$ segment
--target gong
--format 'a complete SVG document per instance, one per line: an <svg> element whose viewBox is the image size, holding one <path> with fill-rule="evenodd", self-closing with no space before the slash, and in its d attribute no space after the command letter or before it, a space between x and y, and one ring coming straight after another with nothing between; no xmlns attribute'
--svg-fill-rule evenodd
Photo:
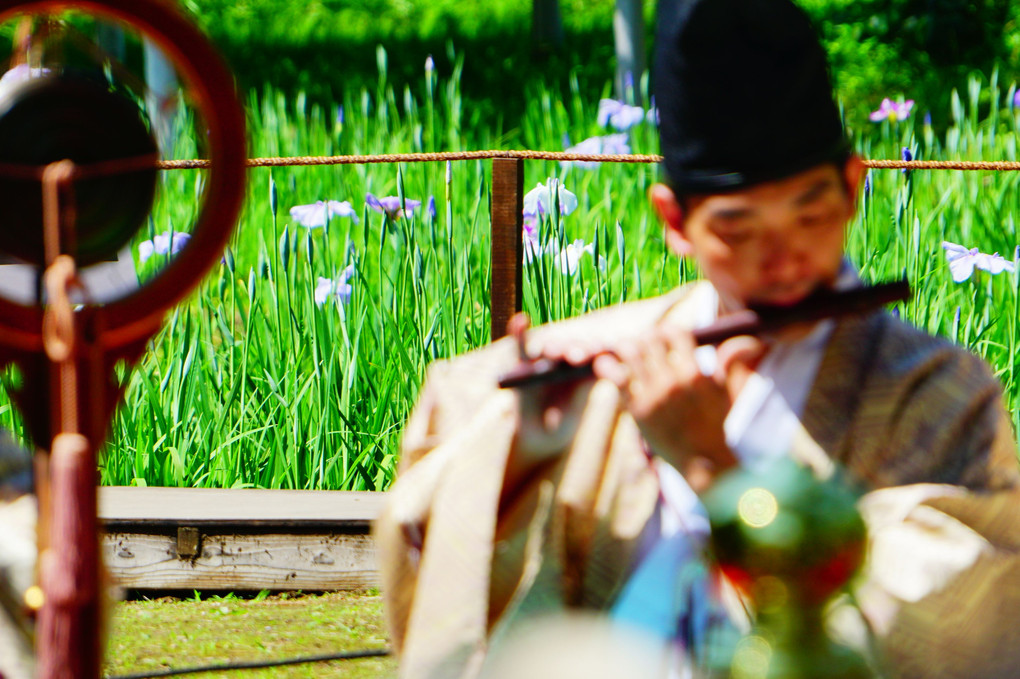
<svg viewBox="0 0 1020 679"><path fill-rule="evenodd" d="M101 68L83 69L80 64L42 63L31 76L0 90L0 215L0 254L37 268L44 265L42 197L38 173L49 163L68 159L75 164L68 200L72 203L73 225L62 230L61 247L81 268L110 260L147 225L161 171L155 161L162 155L140 101L144 93L129 90ZM183 298L221 258L244 197L246 148L244 115L235 92L234 78L208 40L174 4L160 0L103 0L19 2L0 0L0 21L14 17L52 17L71 10L135 31L160 49L174 68L195 112L209 169L192 224L174 224L174 231L189 233L186 256L176 257L138 288L125 290L89 309L90 323L103 328L102 346L123 358L133 358L160 324L168 308ZM0 349L41 352L42 299L33 304L0 296Z"/></svg>
<svg viewBox="0 0 1020 679"><path fill-rule="evenodd" d="M241 207L245 184L245 127L232 76L208 41L172 3L165 0L105 0L16 2L0 0L0 22L18 19L15 50L0 84L0 258L35 271L36 293L10 299L0 294L0 367L18 366L23 379L11 393L37 446L35 473L39 515L38 604L27 604L37 611L36 640L39 677L98 679L101 656L101 585L96 510L96 454L125 382L114 378L115 363L135 363L171 306L183 299L221 258ZM133 77L130 67L90 43L88 29L101 22L136 32L147 48L153 44L173 67L194 115L196 144L206 155L208 171L201 177L190 224L172 224L170 233L188 233L187 246L138 284L101 300L89 293L87 271L113 259L151 225L166 163L150 118L141 105L147 95L144 79Z"/></svg>

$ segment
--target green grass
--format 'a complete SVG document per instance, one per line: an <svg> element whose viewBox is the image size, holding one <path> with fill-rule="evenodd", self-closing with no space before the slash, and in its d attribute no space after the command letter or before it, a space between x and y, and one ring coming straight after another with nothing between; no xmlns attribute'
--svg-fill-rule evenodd
<svg viewBox="0 0 1020 679"><path fill-rule="evenodd" d="M361 593L331 593L319 595L260 595L252 599L241 599L234 596L184 599L167 598L120 602L112 605L103 672L108 676L238 662L259 662L388 647L381 602L377 592ZM396 660L391 657L313 663L268 669L224 671L216 676L256 678L339 677L372 679L396 676Z"/></svg>
<svg viewBox="0 0 1020 679"><path fill-rule="evenodd" d="M488 340L490 163L462 160L451 164L448 184L443 163L251 169L248 194L226 264L218 266L188 301L171 312L164 327L127 379L124 404L116 413L100 467L102 484L331 489L385 489L394 477L401 428L414 404L427 364L484 345ZM925 329L951 337L986 357L1001 377L1012 412L1017 413L1017 276L979 273L963 284L952 283L940 242L948 240L1011 257L1017 244L1015 200L1019 175L1007 173L915 172L909 176L893 171L871 171L871 189L848 232L847 253L869 282L909 275L917 294L901 313ZM493 125L472 115L456 76L422 78L412 87L396 91L384 77L373 87L345 95L343 125L337 123L338 106L327 108L271 90L247 101L252 155L319 155L492 148L562 149L564 133L575 143L596 132L596 105L570 80L564 97L554 87L533 86L513 145ZM562 275L551 255L542 256L525 271L524 308L538 321L554 320L622 301L656 295L697 275L696 268L670 255L645 195L658 174L652 166L608 164L591 171L531 160L525 166L526 188L553 176L578 196L579 209L541 224L542 241L596 243L604 271L586 254L574 276ZM992 77L963 83L947 114L954 123L941 135L915 116L900 124L871 124L851 130L865 158L896 158L908 146L917 158L1016 159L1019 113L1006 105L1014 89ZM187 227L202 189L201 174L191 171L166 172L149 234ZM289 217L289 207L321 200L351 200L359 219L337 218L324 229L308 230ZM409 218L390 219L365 207L365 192L437 201L435 218L420 208ZM355 268L350 302L316 305L313 294L319 278L334 278L349 265ZM630 146L635 153L657 152L655 128L646 121L630 131ZM0 401L0 423L21 433L21 423L7 403ZM176 158L198 153L184 126ZM143 279L160 264L157 257L142 268Z"/></svg>

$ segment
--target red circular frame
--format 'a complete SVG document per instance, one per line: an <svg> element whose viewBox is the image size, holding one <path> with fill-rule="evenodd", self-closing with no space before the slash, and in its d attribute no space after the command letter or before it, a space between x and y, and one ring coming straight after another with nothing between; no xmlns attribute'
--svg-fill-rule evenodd
<svg viewBox="0 0 1020 679"><path fill-rule="evenodd" d="M183 257L175 258L152 280L131 294L94 309L102 334L96 340L108 348L123 347L147 338L158 328L166 311L184 297L220 259L229 239L244 198L247 159L244 115L236 95L233 77L209 41L182 13L165 0L102 0L21 2L14 0L0 0L0 21L15 13L35 14L78 9L115 19L137 28L160 47L181 73L209 129L209 152L211 167L202 206ZM0 345L31 352L42 351L42 307L21 305L0 297Z"/></svg>

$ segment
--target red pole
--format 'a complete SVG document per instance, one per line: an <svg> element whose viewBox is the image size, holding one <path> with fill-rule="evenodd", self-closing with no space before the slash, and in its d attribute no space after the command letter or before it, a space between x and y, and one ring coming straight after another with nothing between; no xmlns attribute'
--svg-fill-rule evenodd
<svg viewBox="0 0 1020 679"><path fill-rule="evenodd" d="M54 438L50 456L50 491L59 500L52 505L48 547L40 556L40 575L45 599L38 620L38 676L42 679L98 679L100 665L101 607L95 470L96 460L88 441L83 435L62 433Z"/></svg>

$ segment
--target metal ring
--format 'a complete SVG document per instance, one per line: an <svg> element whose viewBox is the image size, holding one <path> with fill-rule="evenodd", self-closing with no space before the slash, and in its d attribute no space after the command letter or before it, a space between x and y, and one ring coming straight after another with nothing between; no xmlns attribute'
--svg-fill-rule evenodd
<svg viewBox="0 0 1020 679"><path fill-rule="evenodd" d="M91 0L23 2L0 0L0 21L19 11L28 14L77 9L120 21L136 28L159 46L175 65L194 98L208 129L211 168L201 210L195 222L187 256L175 259L151 281L134 293L96 309L96 320L103 329L101 341L109 349L129 346L145 339L158 329L167 310L182 299L219 260L231 234L243 201L246 176L246 145L244 116L236 94L233 77L214 48L199 30L175 6L159 0ZM18 304L0 297L0 345L23 351L42 352L42 308Z"/></svg>

